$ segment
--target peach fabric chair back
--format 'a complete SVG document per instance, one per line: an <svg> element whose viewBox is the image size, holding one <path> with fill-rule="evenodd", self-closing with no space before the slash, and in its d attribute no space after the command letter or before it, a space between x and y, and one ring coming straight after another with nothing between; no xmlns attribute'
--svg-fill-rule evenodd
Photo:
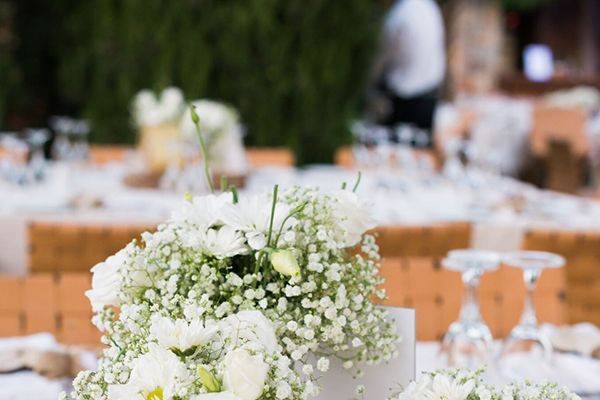
<svg viewBox="0 0 600 400"><path fill-rule="evenodd" d="M459 273L445 270L441 266L441 260L450 250L469 247L470 239L470 224L455 223L437 225L429 227L383 227L376 230L382 258L381 274L386 280L385 286L388 298L382 303L389 305L415 308L417 312L417 340L440 340L446 331L450 323L458 318L463 294L462 280ZM517 323L524 304L525 290L521 271L502 265L498 270L484 275L482 279L478 295L484 320L488 323L494 337L504 338ZM565 282L562 270L544 272L534 297L537 312L542 322L563 323L565 319L564 294Z"/></svg>
<svg viewBox="0 0 600 400"><path fill-rule="evenodd" d="M382 303L386 305L415 308L417 317L417 340L439 340L450 324L458 316L462 293L462 284L459 274L445 270L440 265L440 260L452 249L468 247L470 239L470 225L466 223L449 223L429 226L404 226L382 227L375 230L382 257L381 274L387 281L384 285L388 298Z"/></svg>
<svg viewBox="0 0 600 400"><path fill-rule="evenodd" d="M130 225L118 226L76 223L66 223L58 221L31 222L28 227L28 237L29 243L28 264L30 272L73 271L87 271L97 263L104 260L124 247L132 240L138 237L143 231L155 229L154 227L137 225Z"/></svg>
<svg viewBox="0 0 600 400"><path fill-rule="evenodd" d="M543 105L538 105L534 108L533 117L533 125L531 139L530 137L533 153L539 156L544 156L548 154L550 142L561 142L568 143L573 154L580 156L584 156L588 153L589 146L586 133L586 111L582 108L573 108L555 107Z"/></svg>
<svg viewBox="0 0 600 400"><path fill-rule="evenodd" d="M351 146L344 146L339 148L335 151L334 158L334 162L337 166L345 168L351 168L355 166L355 161Z"/></svg>
<svg viewBox="0 0 600 400"><path fill-rule="evenodd" d="M133 148L128 146L110 145L92 145L90 148L90 163L98 165L106 164L112 162L116 162L123 161L128 153L133 151Z"/></svg>
<svg viewBox="0 0 600 400"><path fill-rule="evenodd" d="M0 276L0 337L27 335L42 332L51 332L61 343L70 344L99 346L100 332L91 323L92 312L90 304L84 293L91 285L91 275L87 273L64 273L60 274L42 273L24 277Z"/></svg>
<svg viewBox="0 0 600 400"><path fill-rule="evenodd" d="M589 145L586 133L586 111L581 108L573 108L553 107L542 105L537 105L533 114L533 129L530 139L533 152L537 157L544 160L545 168L545 178L544 187L554 190L573 193L580 189L585 183L585 174L587 155L589 151Z"/></svg>
<svg viewBox="0 0 600 400"><path fill-rule="evenodd" d="M562 285L558 293L561 307L564 314L563 322L573 323L587 321L600 325L600 232L574 232L538 229L532 229L525 234L523 248L531 250L538 250L554 252L565 257L568 263L562 270L545 271L542 276L542 281L547 280L551 286ZM540 282L540 292L544 292L547 288Z"/></svg>
<svg viewBox="0 0 600 400"><path fill-rule="evenodd" d="M292 167L295 163L295 158L291 150L284 148L246 148L246 156L251 167L264 167L268 166L287 167Z"/></svg>

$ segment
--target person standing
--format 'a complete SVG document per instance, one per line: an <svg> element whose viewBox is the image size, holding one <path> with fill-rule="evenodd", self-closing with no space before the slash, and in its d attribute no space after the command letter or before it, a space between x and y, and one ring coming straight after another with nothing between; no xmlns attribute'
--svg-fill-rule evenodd
<svg viewBox="0 0 600 400"><path fill-rule="evenodd" d="M432 143L433 117L439 94L446 73L446 60L444 26L441 10L435 0L397 0L386 16L383 28L380 52L376 60L372 74L372 87L370 91L371 106L369 113L373 122L393 128L402 125L411 125L426 133L425 139L413 141L413 145L420 147L430 147Z"/></svg>

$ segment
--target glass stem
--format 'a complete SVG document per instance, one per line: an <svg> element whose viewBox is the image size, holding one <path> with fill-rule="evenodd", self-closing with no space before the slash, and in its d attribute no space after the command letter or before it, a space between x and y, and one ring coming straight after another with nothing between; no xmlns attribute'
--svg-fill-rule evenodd
<svg viewBox="0 0 600 400"><path fill-rule="evenodd" d="M476 290L479 280L479 273L470 270L463 273L463 282L465 287L464 292L464 297L462 305L460 319L465 322L471 322L478 321L480 317L478 301L476 294Z"/></svg>
<svg viewBox="0 0 600 400"><path fill-rule="evenodd" d="M533 302L533 295L539 275L539 271L530 269L529 270L525 269L524 272L524 278L526 289L526 293L523 313L522 314L520 324L522 325L537 326L537 319Z"/></svg>

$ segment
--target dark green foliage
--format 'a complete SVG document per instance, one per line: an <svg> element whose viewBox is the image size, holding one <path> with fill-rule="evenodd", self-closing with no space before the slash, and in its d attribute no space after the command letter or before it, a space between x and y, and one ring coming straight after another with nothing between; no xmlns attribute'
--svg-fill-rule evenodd
<svg viewBox="0 0 600 400"><path fill-rule="evenodd" d="M157 90L169 85L180 86L189 99L206 97L227 102L238 108L248 129L247 144L262 146L288 145L295 150L300 162L328 161L334 149L348 140L348 120L357 115L379 27L380 4L370 0L52 0L53 10L63 10L58 24L52 26L52 50L55 56L54 80L60 103L71 107L93 121L93 140L100 142L133 142L134 134L129 115L130 100L138 90L149 87Z"/></svg>

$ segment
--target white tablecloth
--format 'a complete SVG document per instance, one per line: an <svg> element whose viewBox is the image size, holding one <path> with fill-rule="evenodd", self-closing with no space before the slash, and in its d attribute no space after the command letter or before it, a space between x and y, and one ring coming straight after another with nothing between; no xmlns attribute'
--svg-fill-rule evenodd
<svg viewBox="0 0 600 400"><path fill-rule="evenodd" d="M496 250L514 250L519 248L525 228L535 226L552 227L577 230L600 230L600 203L579 198L539 190L511 179L482 174L472 174L459 181L420 171L366 170L357 193L372 204L372 213L381 225L425 225L448 221L469 221L473 223L472 247ZM183 194L157 190L132 189L121 184L122 175L112 170L93 169L80 171L71 179L63 167L51 167L48 179L44 184L36 186L16 187L0 182L0 273L26 274L27 233L25 228L30 221L57 220L75 223L95 222L103 224L134 224L151 225L163 221L182 200ZM293 185L318 186L325 190L339 189L343 181L352 187L357 177L357 172L330 166L314 166L304 169L267 168L251 172L242 194L272 189L274 182L286 188ZM73 200L84 198L101 200L102 209L72 208ZM512 203L516 197L524 209L517 212Z"/></svg>
<svg viewBox="0 0 600 400"><path fill-rule="evenodd" d="M577 392L600 394L600 361L568 354L555 354L552 365L546 365L537 361L530 356L522 356L511 361L508 375L502 378L493 367L489 368L487 379L494 384L501 384L509 380L520 380L528 378L534 381L552 381L564 385ZM16 373L0 375L0 400L36 400L55 399L61 391L69 388L70 380L50 380L42 377L32 372L24 371ZM419 342L416 349L416 367L417 375L424 372L433 371L445 367L443 359L439 354L439 342ZM0 339L0 352L4 349L16 346L28 346L44 349L55 349L59 347L52 336L48 334L41 334L28 337L5 339Z"/></svg>

